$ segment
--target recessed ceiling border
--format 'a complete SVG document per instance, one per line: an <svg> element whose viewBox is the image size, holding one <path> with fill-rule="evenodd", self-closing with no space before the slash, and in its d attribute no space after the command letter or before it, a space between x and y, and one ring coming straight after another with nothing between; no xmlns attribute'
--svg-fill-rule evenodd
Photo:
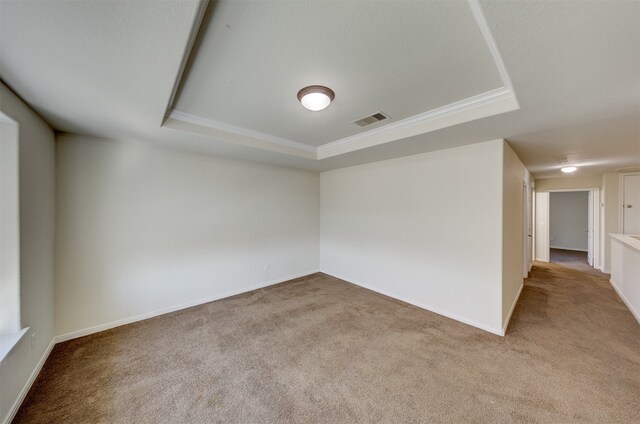
<svg viewBox="0 0 640 424"><path fill-rule="evenodd" d="M503 87L456 102L398 121L349 137L348 137L316 147L319 160L343 154L434 131L458 124L519 109L517 101L510 90Z"/></svg>
<svg viewBox="0 0 640 424"><path fill-rule="evenodd" d="M306 144L265 133L221 122L175 110L172 110L164 124L165 127L192 132L211 137L224 141L229 141L248 146L279 152L310 159L317 159L317 148Z"/></svg>
<svg viewBox="0 0 640 424"><path fill-rule="evenodd" d="M165 122L173 108L180 87L183 81L185 71L197 39L209 5L209 0L199 0L196 13L193 22L186 46L183 53L176 77L174 79L174 83L165 108L165 112L163 117L161 123Z"/></svg>
<svg viewBox="0 0 640 424"><path fill-rule="evenodd" d="M351 136L343 138L315 147L300 142L178 111L173 108L178 90L184 79L184 71L199 33L209 0L202 0L177 78L173 88L162 126L205 136L224 142L229 142L309 159L320 160L438 130L463 123L520 109L510 78L487 23L478 0L466 0L492 57L502 82L503 86L474 96Z"/></svg>

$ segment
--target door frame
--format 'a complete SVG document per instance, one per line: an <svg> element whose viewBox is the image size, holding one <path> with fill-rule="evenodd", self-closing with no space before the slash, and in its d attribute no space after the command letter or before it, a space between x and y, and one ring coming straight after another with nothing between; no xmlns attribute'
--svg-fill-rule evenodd
<svg viewBox="0 0 640 424"><path fill-rule="evenodd" d="M523 217L522 221L523 243L523 278L527 278L533 264L534 256L533 234L535 225L534 218L534 197L533 182L526 180L523 181L522 199Z"/></svg>
<svg viewBox="0 0 640 424"><path fill-rule="evenodd" d="M601 188L594 188L554 189L541 192L536 192L536 217L534 223L535 230L534 235L535 259L544 262L549 262L550 258L549 209L551 192L581 192L583 191L592 193L592 199L591 203L588 207L592 208L593 216L590 225L592 236L592 246L591 246L594 269L602 270L603 263L602 258L602 254L603 250L601 232ZM544 228L538 228L538 214L543 214L544 222Z"/></svg>
<svg viewBox="0 0 640 424"><path fill-rule="evenodd" d="M618 233L622 234L624 230L624 206L623 208L624 200L624 177L629 176L640 175L640 172L628 172L619 174L618 189L618 210L619 208L618 215Z"/></svg>

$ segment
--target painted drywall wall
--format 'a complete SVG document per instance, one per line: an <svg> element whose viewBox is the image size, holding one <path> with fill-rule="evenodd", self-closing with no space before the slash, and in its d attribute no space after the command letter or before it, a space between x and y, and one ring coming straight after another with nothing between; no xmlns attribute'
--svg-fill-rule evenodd
<svg viewBox="0 0 640 424"><path fill-rule="evenodd" d="M541 179L535 179L535 186L536 192L541 192L555 190L584 189L595 188L601 188L602 184L602 174L598 175L581 176L567 175L562 177Z"/></svg>
<svg viewBox="0 0 640 424"><path fill-rule="evenodd" d="M549 239L550 247L554 248L583 251L588 251L588 234L586 231L589 225L588 219L589 197L589 192L585 191L577 191L573 192L550 192L549 215L549 222L550 228Z"/></svg>
<svg viewBox="0 0 640 424"><path fill-rule="evenodd" d="M603 240L604 249L603 256L603 263L602 270L606 273L611 273L611 239L609 234L619 232L619 216L620 212L619 205L619 174L615 173L605 173L602 177L603 196L601 197L602 201L602 218L603 228L601 240Z"/></svg>
<svg viewBox="0 0 640 424"><path fill-rule="evenodd" d="M640 286L639 282L640 270L640 242L626 235L616 235L611 237L611 277L610 281L613 287L640 324Z"/></svg>
<svg viewBox="0 0 640 424"><path fill-rule="evenodd" d="M317 173L173 151L142 144L101 140L78 136L63 135L57 138L57 162L56 315L57 333L63 339L185 306L241 292L318 271L319 251L319 177Z"/></svg>
<svg viewBox="0 0 640 424"><path fill-rule="evenodd" d="M503 140L489 142L331 171L321 172L321 243L320 266L323 272L495 333L502 332L502 222Z"/></svg>
<svg viewBox="0 0 640 424"><path fill-rule="evenodd" d="M7 347L12 346L11 342L3 343L6 339L2 335L14 334L13 339L20 330L20 285L19 240L19 155L18 124L0 111L0 279L0 340L1 360Z"/></svg>
<svg viewBox="0 0 640 424"><path fill-rule="evenodd" d="M508 143L504 143L503 164L502 220L502 327L505 331L509 320L523 286L525 264L524 243L524 222L525 212L524 197L530 195L530 174L519 158Z"/></svg>
<svg viewBox="0 0 640 424"><path fill-rule="evenodd" d="M10 419L18 403L46 357L51 347L54 334L54 269L55 141L53 130L9 89L0 82L0 110L19 124L19 175L20 295L21 325L31 329L4 359L0 365L1 394L0 399L0 419Z"/></svg>

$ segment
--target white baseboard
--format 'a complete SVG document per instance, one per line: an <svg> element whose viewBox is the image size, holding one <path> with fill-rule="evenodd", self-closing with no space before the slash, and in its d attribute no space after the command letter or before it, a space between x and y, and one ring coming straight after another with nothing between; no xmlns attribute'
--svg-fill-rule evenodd
<svg viewBox="0 0 640 424"><path fill-rule="evenodd" d="M450 312L439 309L432 306L403 297L391 292L374 287L369 285L356 282L350 279L341 277L331 273L321 270L321 272L350 283L375 292L406 303L420 308L446 317L462 323L500 336L504 335L501 329L493 328L459 316Z"/></svg>
<svg viewBox="0 0 640 424"><path fill-rule="evenodd" d="M612 279L609 280L609 281L611 285L620 298L627 307L638 322L640 325L640 315L639 311L636 311L632 304L631 304L621 291L616 285Z"/></svg>
<svg viewBox="0 0 640 424"><path fill-rule="evenodd" d="M524 286L524 282L522 282L519 289L517 294L510 308L510 310L503 324L502 333L503 337L506 333L506 331L512 315L515 309L517 303L522 292Z"/></svg>
<svg viewBox="0 0 640 424"><path fill-rule="evenodd" d="M54 342L59 343L99 332L120 326L151 318L180 310L237 295L284 282L313 274L320 271L317 270L307 272L293 275L257 284L237 290L233 290L212 296L182 303L177 305L168 307L137 315L75 331L56 336Z"/></svg>
<svg viewBox="0 0 640 424"><path fill-rule="evenodd" d="M7 415L4 419L3 424L9 424L13 420L21 405L36 379L42 368L49 356L56 342L54 337L48 346L42 356L16 400L10 409Z"/></svg>
<svg viewBox="0 0 640 424"><path fill-rule="evenodd" d="M2 423L8 424L12 421L46 361L54 346L58 343L131 323L202 304L248 292L302 277L317 273L318 270L311 271L261 283L238 290L229 291L221 294L180 304L175 306L164 308L147 313L76 331L60 335L54 337L44 353L30 377Z"/></svg>

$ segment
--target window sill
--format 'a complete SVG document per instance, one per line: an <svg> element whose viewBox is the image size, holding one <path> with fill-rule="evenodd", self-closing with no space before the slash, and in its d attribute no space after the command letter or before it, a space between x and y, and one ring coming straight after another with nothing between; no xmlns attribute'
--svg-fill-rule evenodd
<svg viewBox="0 0 640 424"><path fill-rule="evenodd" d="M7 334L0 335L0 362L2 362L6 357L14 348L27 333L29 329L29 326L19 331Z"/></svg>

